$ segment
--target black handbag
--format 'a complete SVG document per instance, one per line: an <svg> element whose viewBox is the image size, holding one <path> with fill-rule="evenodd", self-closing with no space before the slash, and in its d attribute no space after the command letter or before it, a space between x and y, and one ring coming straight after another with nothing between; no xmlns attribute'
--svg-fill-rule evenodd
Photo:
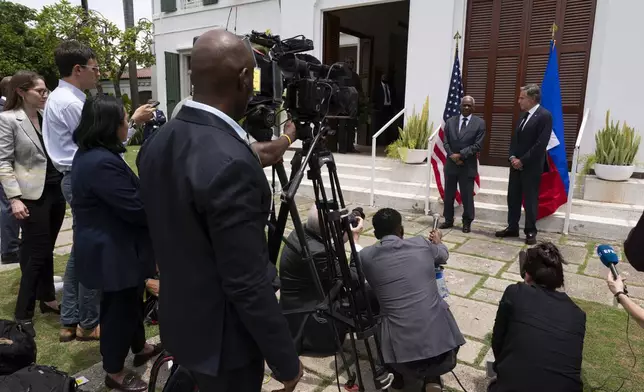
<svg viewBox="0 0 644 392"><path fill-rule="evenodd" d="M0 375L7 375L15 372L34 363L36 359L37 350L35 341L33 337L25 331L21 325L12 321L6 320L0 320Z"/></svg>
<svg viewBox="0 0 644 392"><path fill-rule="evenodd" d="M12 374L4 376L0 376L0 392L77 392L77 386L74 378L70 377L67 373L60 371L53 367L36 365L31 365L19 370Z"/></svg>

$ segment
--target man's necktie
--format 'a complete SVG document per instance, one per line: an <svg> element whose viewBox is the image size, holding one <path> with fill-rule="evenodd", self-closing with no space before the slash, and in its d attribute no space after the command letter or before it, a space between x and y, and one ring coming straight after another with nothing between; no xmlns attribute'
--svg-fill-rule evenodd
<svg viewBox="0 0 644 392"><path fill-rule="evenodd" d="M387 84L384 84L385 96L385 104L389 104L391 103L390 96L389 88Z"/></svg>
<svg viewBox="0 0 644 392"><path fill-rule="evenodd" d="M467 125L467 119L465 116L462 121L461 128L460 126L459 134L462 134L464 131Z"/></svg>
<svg viewBox="0 0 644 392"><path fill-rule="evenodd" d="M526 113L523 117L522 121L520 122L519 131L522 131L526 123L529 116L529 113Z"/></svg>

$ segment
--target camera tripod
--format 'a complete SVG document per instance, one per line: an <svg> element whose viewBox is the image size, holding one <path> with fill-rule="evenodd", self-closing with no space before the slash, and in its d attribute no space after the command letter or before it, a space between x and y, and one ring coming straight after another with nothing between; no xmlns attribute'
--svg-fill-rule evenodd
<svg viewBox="0 0 644 392"><path fill-rule="evenodd" d="M346 388L355 388L356 378L358 391L364 391L356 340L363 340L377 390L387 391L393 380L393 375L385 370L379 339L376 333L377 325L368 299L364 276L351 231L351 225L349 221L333 155L322 145L321 140L328 132L328 128L313 122L313 138L304 139L302 150L297 152L291 162L292 168L289 180L282 163L273 166L273 188L275 184L276 173L282 186L281 203L277 218L275 218L276 206L273 205L268 237L269 256L272 263L276 264L282 242L301 256L308 263L318 298L318 304L312 308L307 308L285 311L285 315L301 314L305 316L294 339L299 341L310 316L325 319L332 331L347 375ZM307 244L304 230L295 201L295 196L306 172L308 179L312 181L321 234L327 256L328 276L332 281L324 287ZM352 372L343 350L336 326L338 322L348 326L353 359L356 371ZM300 250L283 237L289 212L298 238ZM343 238L347 232L352 256L354 261L358 278L357 282L352 279ZM324 166L328 170L331 194L329 198L321 176ZM374 340L376 348L374 355L369 342L370 337ZM358 297L363 299L364 307L358 306ZM298 125L305 129L309 127L310 122ZM348 312L341 312L339 308L348 309Z"/></svg>

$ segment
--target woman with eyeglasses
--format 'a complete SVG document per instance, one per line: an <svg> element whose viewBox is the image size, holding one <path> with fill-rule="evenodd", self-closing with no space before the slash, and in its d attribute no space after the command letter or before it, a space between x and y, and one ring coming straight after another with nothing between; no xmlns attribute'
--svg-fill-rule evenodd
<svg viewBox="0 0 644 392"><path fill-rule="evenodd" d="M22 274L15 312L15 320L22 324L26 331L35 336L35 331L32 320L34 315L36 300L40 300L40 309L42 313L50 313L61 314L56 300L53 279L53 252L56 240L64 218L66 206L60 187L62 176L54 167L44 145L42 133L42 112L48 95L48 90L41 75L28 71L20 71L11 78L8 100L5 105L5 109L0 115L0 182L10 202L13 214L19 221L24 235L20 253L20 263Z"/></svg>

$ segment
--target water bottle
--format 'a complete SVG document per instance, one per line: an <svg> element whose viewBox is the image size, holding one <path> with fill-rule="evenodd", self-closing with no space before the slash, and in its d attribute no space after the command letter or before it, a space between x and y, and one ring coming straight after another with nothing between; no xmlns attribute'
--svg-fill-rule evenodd
<svg viewBox="0 0 644 392"><path fill-rule="evenodd" d="M439 294L442 298L446 298L449 296L449 292L446 283L444 276L443 268L439 267L435 269L436 277L436 282Z"/></svg>

